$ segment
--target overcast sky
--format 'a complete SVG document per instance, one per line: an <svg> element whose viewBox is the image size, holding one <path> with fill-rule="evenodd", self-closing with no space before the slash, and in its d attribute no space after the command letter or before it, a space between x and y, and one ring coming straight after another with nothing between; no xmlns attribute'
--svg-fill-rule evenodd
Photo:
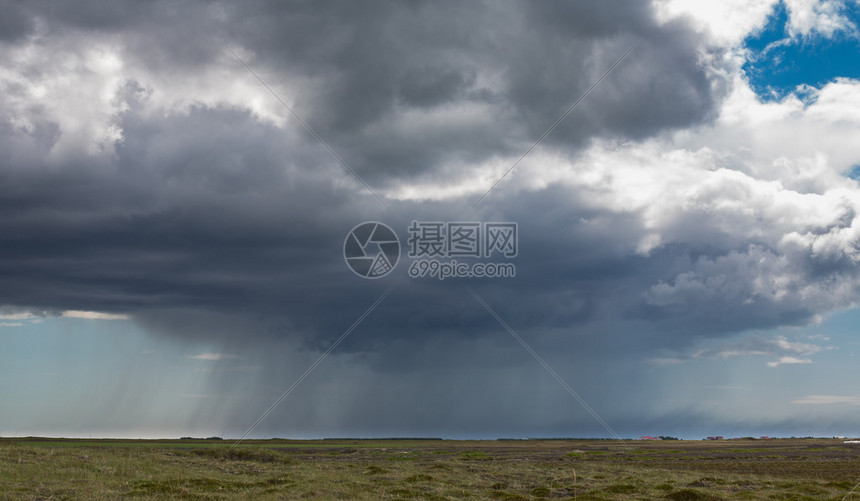
<svg viewBox="0 0 860 501"><path fill-rule="evenodd" d="M179 435L240 437L347 331L348 335L248 435L255 437L402 436L473 437L784 435L860 435L860 76L860 1L828 0L699 2L680 0L574 2L129 2L0 2L0 435L174 437ZM519 235L515 277L446 279L409 277L408 230L411 221L517 222ZM365 220L385 222L401 240L400 262L388 275L372 280L355 275L343 258L345 237ZM518 342L517 335L594 411L593 415Z"/></svg>

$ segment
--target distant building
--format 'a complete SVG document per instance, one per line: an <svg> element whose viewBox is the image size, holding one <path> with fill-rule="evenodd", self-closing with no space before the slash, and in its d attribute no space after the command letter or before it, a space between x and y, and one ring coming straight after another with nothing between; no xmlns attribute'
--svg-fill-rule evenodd
<svg viewBox="0 0 860 501"><path fill-rule="evenodd" d="M662 440L658 437L648 436L643 436L639 437L639 440Z"/></svg>
<svg viewBox="0 0 860 501"><path fill-rule="evenodd" d="M706 438L708 439L706 440L724 440L724 437L722 436L710 436Z"/></svg>

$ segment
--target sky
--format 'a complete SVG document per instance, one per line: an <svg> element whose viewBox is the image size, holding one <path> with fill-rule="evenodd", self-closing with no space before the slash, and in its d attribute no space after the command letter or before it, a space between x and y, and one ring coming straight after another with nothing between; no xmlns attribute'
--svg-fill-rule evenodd
<svg viewBox="0 0 860 501"><path fill-rule="evenodd" d="M426 437L467 438L703 436L859 436L860 420L860 2L853 0L505 2L82 2L0 1L0 369L0 436L139 437ZM429 256L409 255L417 226L440 223L450 231L453 223L516 223L516 252L456 258L460 263L514 264L515 277L415 277ZM365 222L383 222L397 237L400 249L395 267L371 279L352 269L345 248L375 256L375 239L358 251L347 237Z"/></svg>

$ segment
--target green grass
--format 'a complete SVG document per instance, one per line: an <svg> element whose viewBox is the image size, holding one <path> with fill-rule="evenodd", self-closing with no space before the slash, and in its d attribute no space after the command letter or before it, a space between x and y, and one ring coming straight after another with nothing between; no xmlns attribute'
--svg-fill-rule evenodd
<svg viewBox="0 0 860 501"><path fill-rule="evenodd" d="M745 499L843 499L860 479L860 448L829 441L805 442L780 441L758 442L728 441L734 443L672 442L671 449L661 444L631 443L629 451L610 441L525 441L509 442L447 441L248 441L232 449L230 441L129 441L0 439L0 499L343 499L425 499L438 500L475 499L575 499L579 500L652 499L689 500ZM860 500L859 490L846 499Z"/></svg>

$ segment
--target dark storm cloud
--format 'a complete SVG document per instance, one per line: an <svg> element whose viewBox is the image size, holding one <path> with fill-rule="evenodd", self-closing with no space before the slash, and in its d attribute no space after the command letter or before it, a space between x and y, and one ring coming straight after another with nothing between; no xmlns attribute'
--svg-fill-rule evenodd
<svg viewBox="0 0 860 501"><path fill-rule="evenodd" d="M395 289L260 428L263 435L303 426L312 433L352 432L374 434L514 435L523 428L607 436L469 293L469 285L622 433L655 423L683 429L685 418L707 423L720 419L698 408L674 407L644 359L667 352L689 362L720 354L683 355L701 338L726 337L754 328L807 324L814 316L850 305L857 292L857 270L850 252L856 210L821 217L797 192L776 204L785 193L749 175L756 168L726 155L713 165L686 151L676 172L658 150L644 160L612 152L712 123L729 86L719 53L683 21L657 22L646 2L346 2L138 3L134 2L18 3L0 24L4 54L0 81L0 305L32 309L43 316L74 309L127 314L149 331L225 354L210 360L171 354L206 369L212 401L194 405L194 424L211 420L237 437L391 285ZM394 275L373 282L353 275L343 261L342 244L351 227L370 219L392 225L405 244L409 221L463 219L520 223L516 278L463 281L407 278L405 256ZM387 211L226 50L229 45L374 189L391 197ZM633 45L635 49L472 213L467 209L591 85ZM455 187L463 181L469 194L438 200L396 200L399 188ZM171 385L159 373L140 395L155 398ZM139 400L130 377L115 389L125 402ZM762 337L759 343L775 354L794 353ZM103 417L130 412L112 400Z"/></svg>
<svg viewBox="0 0 860 501"><path fill-rule="evenodd" d="M276 11L258 11L245 21L254 31L246 31L243 24L226 28L238 42L254 52L253 64L276 69L288 82L293 74L314 78L313 86L302 88L297 98L297 109L350 160L353 166L377 186L436 170L446 162L474 162L488 156L518 153L537 137L633 44L640 44L629 62L606 82L597 101L584 103L583 109L557 129L547 142L564 150L575 149L595 134L642 137L707 119L718 98L697 60L698 42L691 31L678 23L658 28L647 4L640 2L609 2L598 7L583 3L514 3L499 4L461 3L436 4L388 4L378 10L352 5L323 8L295 3ZM463 106L486 107L487 120L461 123L453 112L442 128L416 125L405 129L398 117L409 111L415 113L444 112Z"/></svg>
<svg viewBox="0 0 860 501"><path fill-rule="evenodd" d="M33 23L31 18L14 2L7 0L0 3L0 11L3 15L0 19L0 41L5 42L13 42L27 35L33 29Z"/></svg>
<svg viewBox="0 0 860 501"><path fill-rule="evenodd" d="M574 151L595 135L640 138L707 120L720 96L698 60L701 43L690 29L681 23L657 24L647 2L613 1L596 5L578 2L438 3L410 2L305 2L180 5L171 3L91 5L37 4L30 11L56 27L122 36L127 56L165 72L187 72L218 59L226 44L250 52L249 61L271 84L288 84L297 94L284 96L346 159L376 187L435 171L447 163L475 162L492 155L514 155L537 137L632 45L639 44L634 54L571 119L562 124L546 141L558 149ZM404 128L403 114L444 113L444 127L418 123ZM461 122L453 110L467 106L480 107L487 115L476 121Z"/></svg>
<svg viewBox="0 0 860 501"><path fill-rule="evenodd" d="M6 301L61 306L70 300L62 291L79 287L79 307L114 310L141 307L163 294L168 304L202 301L216 307L224 306L218 298L236 285L240 289L248 288L241 276L270 275L272 262L295 264L312 275L315 260L329 265L332 255L324 254L332 235L341 232L340 221L325 221L342 210L342 198L327 181L312 181L283 163L285 142L283 133L257 124L245 112L201 110L170 120L159 120L157 124L140 122L131 114L122 122L127 135L113 165L73 165L49 176L41 166L24 166L5 172L5 186L10 188L4 196L4 265L7 269ZM289 190L290 182L304 186L302 190ZM116 296L107 293L119 286ZM266 288L265 280L254 288ZM312 157L302 168L316 161Z"/></svg>
<svg viewBox="0 0 860 501"><path fill-rule="evenodd" d="M207 95L213 85L261 86L224 50L228 44L284 98L375 189L396 188L412 181L450 182L465 178L484 161L517 158L633 44L637 48L538 148L576 165L592 140L621 141L649 138L711 120L727 85L700 62L708 48L683 22L656 23L646 2L405 3L311 2L218 4L130 3L24 3L15 26L40 25L40 37L74 40L78 52L100 41L116 48L125 67L108 122L122 134L102 152L87 153L61 142L99 101L92 86L93 105L56 112L21 83L7 85L0 137L0 304L57 312L68 309L127 313L144 325L181 339L216 341L239 356L219 363L227 368L251 359L262 361L260 404L229 410L232 422L247 422L309 364L301 358L280 359L288 349L326 350L391 284L396 289L338 350L355 364L332 369L331 376L358 382L395 374L401 376L353 393L341 408L356 410L359 425L371 430L397 430L398 422L467 424L486 433L506 431L491 424L493 415L511 415L564 428L561 416L578 407L554 393L531 396L531 382L545 375L458 281L406 279L404 259L396 276L370 282L349 273L340 249L348 230L366 219L387 222L405 239L410 220L458 220L477 196L436 201L394 201L387 212L292 118L277 126L249 111L244 97ZM645 252L637 249L649 229L645 209L595 202L610 196L610 189L553 183L534 189L516 171L480 205L474 219L519 222L520 235L517 278L468 282L522 336L583 389L588 400L621 388L626 364L641 350L686 347L698 335L725 336L748 328L806 323L815 314L847 305L845 291L828 299L828 284L853 281L855 268L821 258L781 256L774 238L734 231L748 220L723 222L717 209L666 222L670 242ZM1 29L5 40L21 44L27 29ZM761 282L786 283L792 286L769 295L761 292ZM418 404L419 394L438 404L434 415ZM283 412L323 412L308 402ZM851 225L848 220L819 230L826 233ZM27 72L26 61L14 61L11 69ZM504 376L504 383L488 394L483 390ZM815 294L798 286L801 279L811 281ZM230 387L231 373L212 384ZM89 75L91 71L72 64L68 71ZM553 404L538 413L530 412L548 400ZM214 73L231 81L207 82Z"/></svg>
<svg viewBox="0 0 860 501"><path fill-rule="evenodd" d="M222 56L225 43L251 53L248 61L272 82L295 83L297 109L363 177L379 188L418 176L461 175L442 169L447 162L477 162L496 155L519 153L633 43L641 44L627 66L605 82L603 100L560 126L547 143L571 151L595 134L641 136L703 120L716 102L696 61L693 33L676 24L658 28L645 3L616 2L595 7L582 4L463 4L316 2L229 5L153 4L69 5L37 2L23 6L30 19L44 23L46 33L76 32L78 37L116 36L128 61L165 74L192 72ZM131 79L117 96L129 109L115 119L124 136L113 159L60 158L61 168L47 169L38 150L53 147L62 131L49 117L40 118L27 132L5 128L4 142L20 157L4 169L4 302L41 307L131 311L161 307L232 308L275 313L303 325L330 309L355 317L354 292L368 285L358 282L344 283L336 242L370 204L362 196L333 187L346 176L318 144L293 123L286 130L260 124L244 111L198 107L166 118L140 115L152 89ZM443 126L403 128L403 115L446 111L469 105L481 105L487 114L484 121L458 123L456 116L443 115ZM603 274L575 264L564 271L574 281L598 284ZM461 325L461 314L439 322L413 322L416 308L404 308L406 326ZM590 308L581 305L557 319L588 317ZM545 251L569 243L563 240L540 243ZM332 299L319 309L307 305L320 297ZM663 84L669 73L684 93ZM417 287L435 297L438 284ZM646 100L638 94L642 88L657 89ZM433 214L433 203L418 212ZM564 261L567 251L548 260Z"/></svg>

